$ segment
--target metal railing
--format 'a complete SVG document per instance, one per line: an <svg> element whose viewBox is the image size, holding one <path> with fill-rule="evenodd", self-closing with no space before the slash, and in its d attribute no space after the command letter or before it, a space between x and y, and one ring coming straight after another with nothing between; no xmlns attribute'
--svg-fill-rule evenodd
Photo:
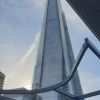
<svg viewBox="0 0 100 100"><path fill-rule="evenodd" d="M0 90L0 94L34 94L48 92L53 90L72 99L73 100L78 100L91 97L95 96L100 95L100 90L85 94L77 96L74 95L66 92L67 91L62 90L64 89L59 87L61 87L69 83L69 82L73 77L75 73L76 72L79 65L82 59L88 48L100 59L100 52L92 43L88 38L86 38L84 44L83 44L76 60L68 77L63 81L62 81L59 83L53 86L48 87L39 89L31 90Z"/></svg>

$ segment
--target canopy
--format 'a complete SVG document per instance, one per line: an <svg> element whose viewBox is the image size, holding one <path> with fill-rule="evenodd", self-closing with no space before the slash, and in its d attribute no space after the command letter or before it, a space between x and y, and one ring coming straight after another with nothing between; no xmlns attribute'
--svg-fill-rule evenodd
<svg viewBox="0 0 100 100"><path fill-rule="evenodd" d="M85 23L92 31L96 37L100 40L100 0L66 0L71 6L78 14Z"/></svg>

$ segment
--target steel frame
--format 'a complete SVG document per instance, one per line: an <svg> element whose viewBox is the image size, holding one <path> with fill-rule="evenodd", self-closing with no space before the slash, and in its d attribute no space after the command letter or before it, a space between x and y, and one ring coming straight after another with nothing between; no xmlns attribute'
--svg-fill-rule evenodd
<svg viewBox="0 0 100 100"><path fill-rule="evenodd" d="M85 94L77 96L71 94L66 92L67 91L62 90L64 89L59 87L65 86L64 85L69 83L69 82L73 77L75 73L76 72L79 65L84 55L88 48L100 59L100 52L92 43L88 38L86 38L84 43L83 44L76 60L74 64L73 65L72 69L68 77L63 81L62 81L59 83L53 86L48 87L39 89L31 90L0 90L0 94L34 94L48 92L53 90L72 99L73 100L78 100L91 97L95 96L100 95L100 90Z"/></svg>

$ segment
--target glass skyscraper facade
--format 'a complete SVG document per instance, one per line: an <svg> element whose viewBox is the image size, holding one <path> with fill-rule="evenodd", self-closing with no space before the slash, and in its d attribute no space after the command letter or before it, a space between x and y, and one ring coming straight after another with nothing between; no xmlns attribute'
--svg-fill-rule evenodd
<svg viewBox="0 0 100 100"><path fill-rule="evenodd" d="M71 70L72 66L74 62L74 56L72 48L70 39L66 22L65 16L62 10L60 0L47 0L45 12L43 23L43 26L40 38L39 50L38 51L37 63L36 63L34 76L32 88L35 89L39 88L48 87L60 82L61 81L68 76ZM79 78L78 73L76 72L73 78L69 84L64 87L65 91L69 92L76 95L82 94L82 91ZM51 92L39 94L41 96L42 100L70 100L70 99L63 96L53 91L51 91Z"/></svg>

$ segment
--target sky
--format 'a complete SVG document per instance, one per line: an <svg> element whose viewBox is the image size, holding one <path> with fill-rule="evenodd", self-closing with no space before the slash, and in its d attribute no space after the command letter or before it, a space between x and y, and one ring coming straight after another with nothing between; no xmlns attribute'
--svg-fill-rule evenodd
<svg viewBox="0 0 100 100"><path fill-rule="evenodd" d="M33 73L34 75L34 70L36 59L37 51L39 42L39 38L42 28L43 17L44 13L45 5L45 0L0 0L0 70L5 73L6 77L5 80L4 89L8 89L21 87L25 87L29 89L31 88ZM92 33L78 16L72 9L69 5L65 0L61 0L62 6L62 8L65 13L66 18L69 32L74 52L76 58L79 52L81 47L84 42L84 38L88 37L99 50L100 50L100 43L97 39ZM91 92L91 91L100 89L100 64L100 60L89 50L88 50L85 55L78 69L84 93L86 93ZM96 97L95 97L85 100L99 100L100 96Z"/></svg>

